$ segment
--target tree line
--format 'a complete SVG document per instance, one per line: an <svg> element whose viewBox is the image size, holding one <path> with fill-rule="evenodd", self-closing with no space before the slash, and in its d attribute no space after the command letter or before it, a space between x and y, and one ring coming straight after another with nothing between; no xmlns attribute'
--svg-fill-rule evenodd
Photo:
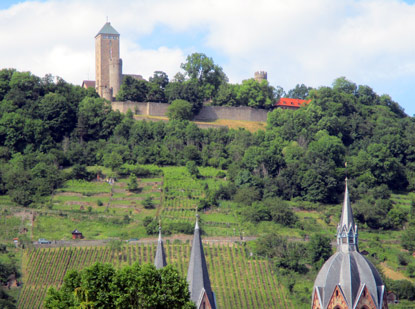
<svg viewBox="0 0 415 309"><path fill-rule="evenodd" d="M116 100L123 101L127 100L141 102L147 101L152 102L171 103L176 100L183 100L189 102L192 106L192 113L197 114L204 103L222 106L247 106L255 108L271 109L280 97L286 95L293 98L305 98L308 92L311 88L304 85L298 85L286 94L281 86L274 87L269 84L267 80L257 81L252 78L245 80L240 84L230 84L226 75L221 67L214 63L212 59L201 53L193 53L187 57L186 62L181 65L182 72L177 73L171 81L165 72L160 71L156 71L149 81L143 80L138 80L130 76L126 76L116 97Z"/></svg>

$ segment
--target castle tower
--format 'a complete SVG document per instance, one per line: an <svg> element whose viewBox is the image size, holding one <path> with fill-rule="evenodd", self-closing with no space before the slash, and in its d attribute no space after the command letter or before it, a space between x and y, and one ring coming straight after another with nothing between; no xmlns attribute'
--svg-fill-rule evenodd
<svg viewBox="0 0 415 309"><path fill-rule="evenodd" d="M196 305L196 309L216 309L216 304L214 294L211 288L211 286L207 267L198 223L198 214L195 226L194 235L189 264L187 279L189 286L190 295L191 299Z"/></svg>
<svg viewBox="0 0 415 309"><path fill-rule="evenodd" d="M341 218L337 230L337 252L328 259L321 269L317 276L314 284L311 309L326 309L330 308L337 309L365 309L388 309L386 298L385 287L378 272L372 263L359 253L358 246L358 232L353 217L352 209L350 203L346 177L345 194Z"/></svg>
<svg viewBox="0 0 415 309"><path fill-rule="evenodd" d="M110 100L115 97L118 92L119 91L122 79L122 61L120 58L119 44L120 38L120 34L113 28L108 21L101 29L95 37L95 60L96 66L95 70L96 74L96 90L100 96Z"/></svg>
<svg viewBox="0 0 415 309"><path fill-rule="evenodd" d="M263 71L258 71L254 73L254 79L258 82L260 83L262 80L267 80L267 72Z"/></svg>
<svg viewBox="0 0 415 309"><path fill-rule="evenodd" d="M159 235L156 252L155 259L154 263L157 269L159 269L164 267L167 265L166 260L165 252L162 239L161 236L161 227L159 227Z"/></svg>

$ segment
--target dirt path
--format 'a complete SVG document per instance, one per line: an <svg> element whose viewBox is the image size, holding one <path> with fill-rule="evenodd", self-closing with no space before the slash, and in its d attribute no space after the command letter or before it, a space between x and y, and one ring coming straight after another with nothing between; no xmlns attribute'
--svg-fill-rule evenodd
<svg viewBox="0 0 415 309"><path fill-rule="evenodd" d="M68 240L54 241L50 244L38 244L37 242L33 242L34 248L43 248L66 247L72 247L95 246L102 246L108 244L112 239L104 239L102 240ZM239 242L244 241L242 242L254 240L258 237L255 236L244 237L243 241L240 237L203 237L203 242L206 243L225 244ZM163 240L172 242L176 240L183 241L181 242L193 240L193 235L175 235L173 236L163 237ZM149 244L157 242L158 238L150 237L152 238L142 238L136 241L125 242L129 244Z"/></svg>

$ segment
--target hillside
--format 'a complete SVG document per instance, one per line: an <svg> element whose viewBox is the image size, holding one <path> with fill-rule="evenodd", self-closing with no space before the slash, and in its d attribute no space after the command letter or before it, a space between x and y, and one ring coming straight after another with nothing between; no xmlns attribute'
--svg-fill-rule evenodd
<svg viewBox="0 0 415 309"><path fill-rule="evenodd" d="M217 303L220 308L272 308L277 304L278 308L294 308L287 296L287 292L280 284L274 274L267 260L249 257L249 252L242 246L234 243L222 244L209 243L204 246L213 291L215 292ZM59 287L66 272L71 269L79 270L97 261L114 264L119 267L125 264L131 265L135 261L142 263L153 262L156 248L154 243L122 246L115 248L108 246L103 247L38 249L26 251L23 258L24 287L21 293L18 304L19 308L34 308L40 306L46 293L47 288L51 286ZM187 266L190 255L190 249L189 242L184 243L177 241L172 244L165 245L167 262L174 265L184 276L187 272Z"/></svg>
<svg viewBox="0 0 415 309"><path fill-rule="evenodd" d="M205 184L214 190L227 182L223 179L214 177L220 170L209 168L200 168L202 177L196 180L189 175L184 167L160 167L164 175L139 179L140 192L132 193L127 190L128 178L118 179L112 187L105 182L67 181L65 185L53 195L51 207L47 209L26 209L15 206L5 206L3 197L1 209L8 209L8 214L5 218L2 233L4 242L18 234L21 242L29 248L22 253L23 289L20 293L19 303L24 309L30 298L39 303L43 298L48 285L59 286L65 272L75 265L89 265L94 261L115 261L117 249L108 244L108 239L140 239L143 243L123 247L123 254L116 265L137 260L133 257L149 250L143 261L151 261L154 251L154 240L148 239L148 231L143 224L147 217L159 216L167 235L179 227L188 229L191 235L193 231L195 208L205 196L204 188ZM327 207L311 204L291 203L299 220L295 226L290 227L271 222L248 223L233 202L222 200L217 208L208 210L201 214L201 218L207 241L208 263L212 256L218 259L232 257L226 253L229 248L239 248L241 263L250 261L250 252L257 253L256 245L249 242L247 246L241 246L234 242L241 236L248 239L252 239L251 235L266 235L271 231L278 231L279 235L285 235L297 241L316 233L326 234L333 243L340 204ZM363 226L360 230L360 250L367 250L375 262L383 262L377 266L390 278L396 280L405 279L413 282L411 270L414 264L409 254L403 253L399 244L401 233L397 231L373 232ZM291 285L291 293L285 293L285 299L295 307L302 306L307 307L315 274L315 269L306 274L291 274L291 281L286 278L284 274L277 275L272 261L254 255L258 261L263 261L272 272L272 280L277 280L280 287ZM170 241L168 255L184 274L188 256L190 235L176 236ZM40 238L56 241L60 249L34 249L28 242L31 233L34 241ZM250 268L242 267L238 275L264 282L270 279L271 272L258 271L250 274ZM410 209L411 196L394 194L392 198L395 208ZM232 287L238 289L239 276L230 282L222 281L214 266L216 287ZM82 232L86 240L70 242L70 232L76 228ZM154 196L155 209L145 209L141 203L146 196ZM264 295L275 293L271 283L260 288ZM40 266L50 273L39 279L42 284L36 284ZM225 265L220 273L234 272L235 265ZM242 298L236 301L242 305L250 304L251 300ZM105 172L111 172L101 167L90 167L91 171L101 170ZM176 248L181 248L177 254L182 254L179 260L174 260ZM28 229L27 236L18 233L24 226ZM29 210L35 213L33 224L29 215ZM220 253L215 253L214 249L217 244ZM157 170L155 166L144 166L150 169ZM224 294L231 299L243 296L231 296ZM399 257L407 261L403 266ZM55 259L62 262L52 262L47 259ZM50 275L60 279L47 279ZM227 261L219 260L221 266ZM98 206L98 200L102 202L103 206ZM73 253L63 253L74 249ZM47 265L59 265L51 268ZM221 242L211 242L216 239Z"/></svg>
<svg viewBox="0 0 415 309"><path fill-rule="evenodd" d="M65 83L8 69L0 71L0 206L2 213L1 242L9 244L18 236L24 257L39 237L65 244L74 229L80 230L87 240L146 238L155 234L160 219L165 235L192 235L196 208L201 214L201 223L206 237L252 237L256 240L245 245L256 255L270 258L270 267L277 273L279 282L291 292L286 296L296 307L309 303L312 285L317 271L332 252L331 244L337 226L344 189L344 179L347 174L355 219L359 227L360 250L366 250L370 259L394 279L407 279L407 281L393 281L385 278L388 288L409 301L415 300L415 261L411 254L415 249L415 122L388 95L377 95L369 86L357 85L343 78L336 79L332 86L306 90L311 103L296 110L276 109L269 113L265 130L217 128L200 129L196 124L186 120L156 121L136 121L131 111L124 114L113 111L109 102L99 98L95 92ZM19 258L12 258L11 272L17 272L13 267L19 263ZM249 86L259 86L250 80Z"/></svg>

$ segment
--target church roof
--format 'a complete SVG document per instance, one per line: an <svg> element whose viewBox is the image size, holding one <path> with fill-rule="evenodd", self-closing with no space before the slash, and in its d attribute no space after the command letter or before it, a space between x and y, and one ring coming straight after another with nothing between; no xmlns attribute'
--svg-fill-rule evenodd
<svg viewBox="0 0 415 309"><path fill-rule="evenodd" d="M101 34L108 34L115 35L119 35L119 33L111 26L110 22L106 22L105 24L97 34L95 37Z"/></svg>
<svg viewBox="0 0 415 309"><path fill-rule="evenodd" d="M212 309L216 309L215 304L214 296L211 287L208 271L203 248L198 221L197 219L196 221L190 259L187 278L191 299L195 303L197 308L200 308L200 303L203 298L203 293L206 293L208 299Z"/></svg>
<svg viewBox="0 0 415 309"><path fill-rule="evenodd" d="M339 226L344 227L346 227L348 231L349 230L355 227L355 223L354 221L353 214L350 202L350 200L348 190L347 179L346 177L345 191L344 200L342 209L342 213L340 221Z"/></svg>
<svg viewBox="0 0 415 309"><path fill-rule="evenodd" d="M357 226L355 224L354 220L348 192L347 180L346 178L345 194L341 218L337 230L337 252L329 258L323 266L317 276L314 285L313 297L316 292L322 309L326 309L337 286L338 286L347 304L348 308L355 308L365 287L369 292L376 308L381 308L382 306L384 291L385 287L378 272L371 262L366 259L359 251L357 246L358 240Z"/></svg>
<svg viewBox="0 0 415 309"><path fill-rule="evenodd" d="M318 294L321 301L322 308L327 308L336 286L340 287L349 308L354 308L360 298L361 290L366 286L375 304L376 308L381 308L384 291L384 285L378 272L371 262L369 261L357 251L353 251L346 253L338 251L324 264L315 281L314 287Z"/></svg>
<svg viewBox="0 0 415 309"><path fill-rule="evenodd" d="M155 264L156 268L159 269L164 267L167 265L166 260L165 252L162 239L161 236L161 227L159 227L159 236L158 240L157 247L154 264Z"/></svg>

